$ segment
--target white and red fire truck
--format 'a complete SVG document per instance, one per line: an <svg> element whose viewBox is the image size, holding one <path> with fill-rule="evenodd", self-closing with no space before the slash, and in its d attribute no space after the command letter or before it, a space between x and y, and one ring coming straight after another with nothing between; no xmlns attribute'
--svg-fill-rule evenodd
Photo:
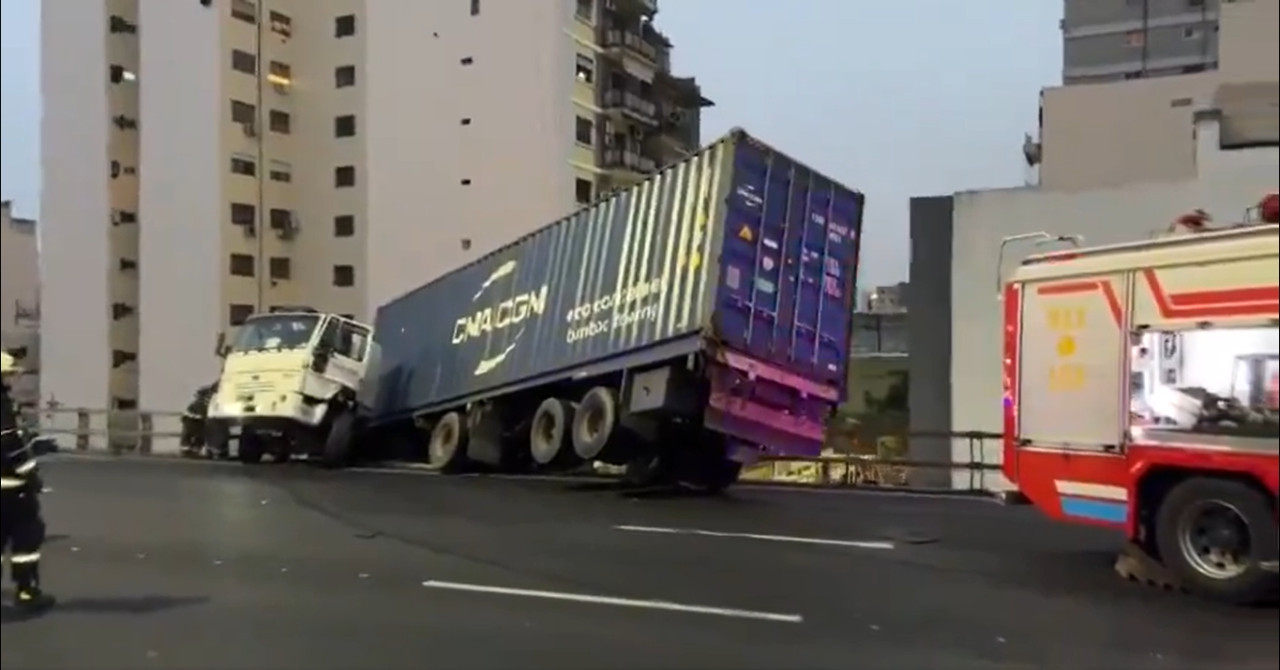
<svg viewBox="0 0 1280 670"><path fill-rule="evenodd" d="M1280 228L1277 224L1275 194L1258 206L1259 217L1249 223L1223 228L1211 228L1203 211L1182 217L1167 234L1132 243L1046 253L1026 258L1003 286L1004 335L1004 474L1031 503L1056 520L1122 529L1129 541L1115 567L1125 576L1231 602L1250 603L1273 597L1277 588L1277 512L1280 487L1280 425L1277 398L1280 381L1280 257Z"/></svg>

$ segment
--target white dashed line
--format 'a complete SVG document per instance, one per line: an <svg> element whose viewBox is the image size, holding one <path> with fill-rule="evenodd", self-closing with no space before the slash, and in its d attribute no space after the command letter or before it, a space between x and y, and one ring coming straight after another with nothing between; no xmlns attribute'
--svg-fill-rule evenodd
<svg viewBox="0 0 1280 670"><path fill-rule="evenodd" d="M591 604L666 611L783 623L803 623L803 615L677 603L659 600L634 599L596 595L502 587L433 580L422 582L423 587L433 589L554 600Z"/></svg>
<svg viewBox="0 0 1280 670"><path fill-rule="evenodd" d="M724 532L707 530L626 525L613 526L615 530L645 533L702 536L708 537L748 539L763 541L779 542L885 550L894 548L894 543L883 541L861 541L765 534Z"/></svg>

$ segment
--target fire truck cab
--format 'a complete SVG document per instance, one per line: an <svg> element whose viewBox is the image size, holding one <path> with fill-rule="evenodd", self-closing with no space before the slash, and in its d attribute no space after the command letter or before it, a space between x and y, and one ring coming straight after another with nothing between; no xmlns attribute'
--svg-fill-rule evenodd
<svg viewBox="0 0 1280 670"><path fill-rule="evenodd" d="M1277 511L1280 486L1280 335L1278 331L1280 226L1264 222L1223 229L1207 229L1200 214L1180 221L1168 235L1132 243L1049 253L1026 258L1003 287L1004 335L1004 474L1032 504L1056 520L1116 528L1130 541L1116 568L1126 576L1166 584L1220 600L1246 604L1273 597L1277 588Z"/></svg>

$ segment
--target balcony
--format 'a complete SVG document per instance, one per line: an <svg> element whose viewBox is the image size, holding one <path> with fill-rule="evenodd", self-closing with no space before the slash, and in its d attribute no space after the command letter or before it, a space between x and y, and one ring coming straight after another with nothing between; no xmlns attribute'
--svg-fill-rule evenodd
<svg viewBox="0 0 1280 670"><path fill-rule="evenodd" d="M623 55L629 55L641 59L654 66L659 62L659 48L639 33L617 29L609 29L604 32L601 44L607 54L616 57Z"/></svg>
<svg viewBox="0 0 1280 670"><path fill-rule="evenodd" d="M658 125L657 106L653 101L647 99L638 93L620 88L606 91L602 97L602 108L607 112L619 112L632 119L649 126L654 126Z"/></svg>
<svg viewBox="0 0 1280 670"><path fill-rule="evenodd" d="M631 172L641 176L653 173L658 168L655 160L641 154L637 151L630 149L609 148L603 151L601 157L601 167L606 170Z"/></svg>

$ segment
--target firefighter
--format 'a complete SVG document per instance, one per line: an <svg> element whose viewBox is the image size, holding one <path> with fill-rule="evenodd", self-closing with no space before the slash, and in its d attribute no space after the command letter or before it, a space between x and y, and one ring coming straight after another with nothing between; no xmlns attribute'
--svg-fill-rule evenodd
<svg viewBox="0 0 1280 670"><path fill-rule="evenodd" d="M206 428L206 419L209 405L212 398L216 393L218 384L214 383L200 387L195 393L193 399L184 412L181 421L181 431L180 444L183 454L189 457L201 456L206 448L216 448L215 445L208 445L205 440ZM213 458L223 458L225 454L213 453Z"/></svg>
<svg viewBox="0 0 1280 670"><path fill-rule="evenodd" d="M38 497L43 487L38 470L36 457L18 425L16 409L10 396L7 380L0 384L0 426L2 430L2 462L0 466L0 523L2 527L2 547L9 555L11 576L15 584L14 606L28 612L46 609L54 604L54 598L41 590L39 571L40 553L45 537L45 525L42 519ZM0 377L6 378L17 371L13 357L6 352L0 352Z"/></svg>

